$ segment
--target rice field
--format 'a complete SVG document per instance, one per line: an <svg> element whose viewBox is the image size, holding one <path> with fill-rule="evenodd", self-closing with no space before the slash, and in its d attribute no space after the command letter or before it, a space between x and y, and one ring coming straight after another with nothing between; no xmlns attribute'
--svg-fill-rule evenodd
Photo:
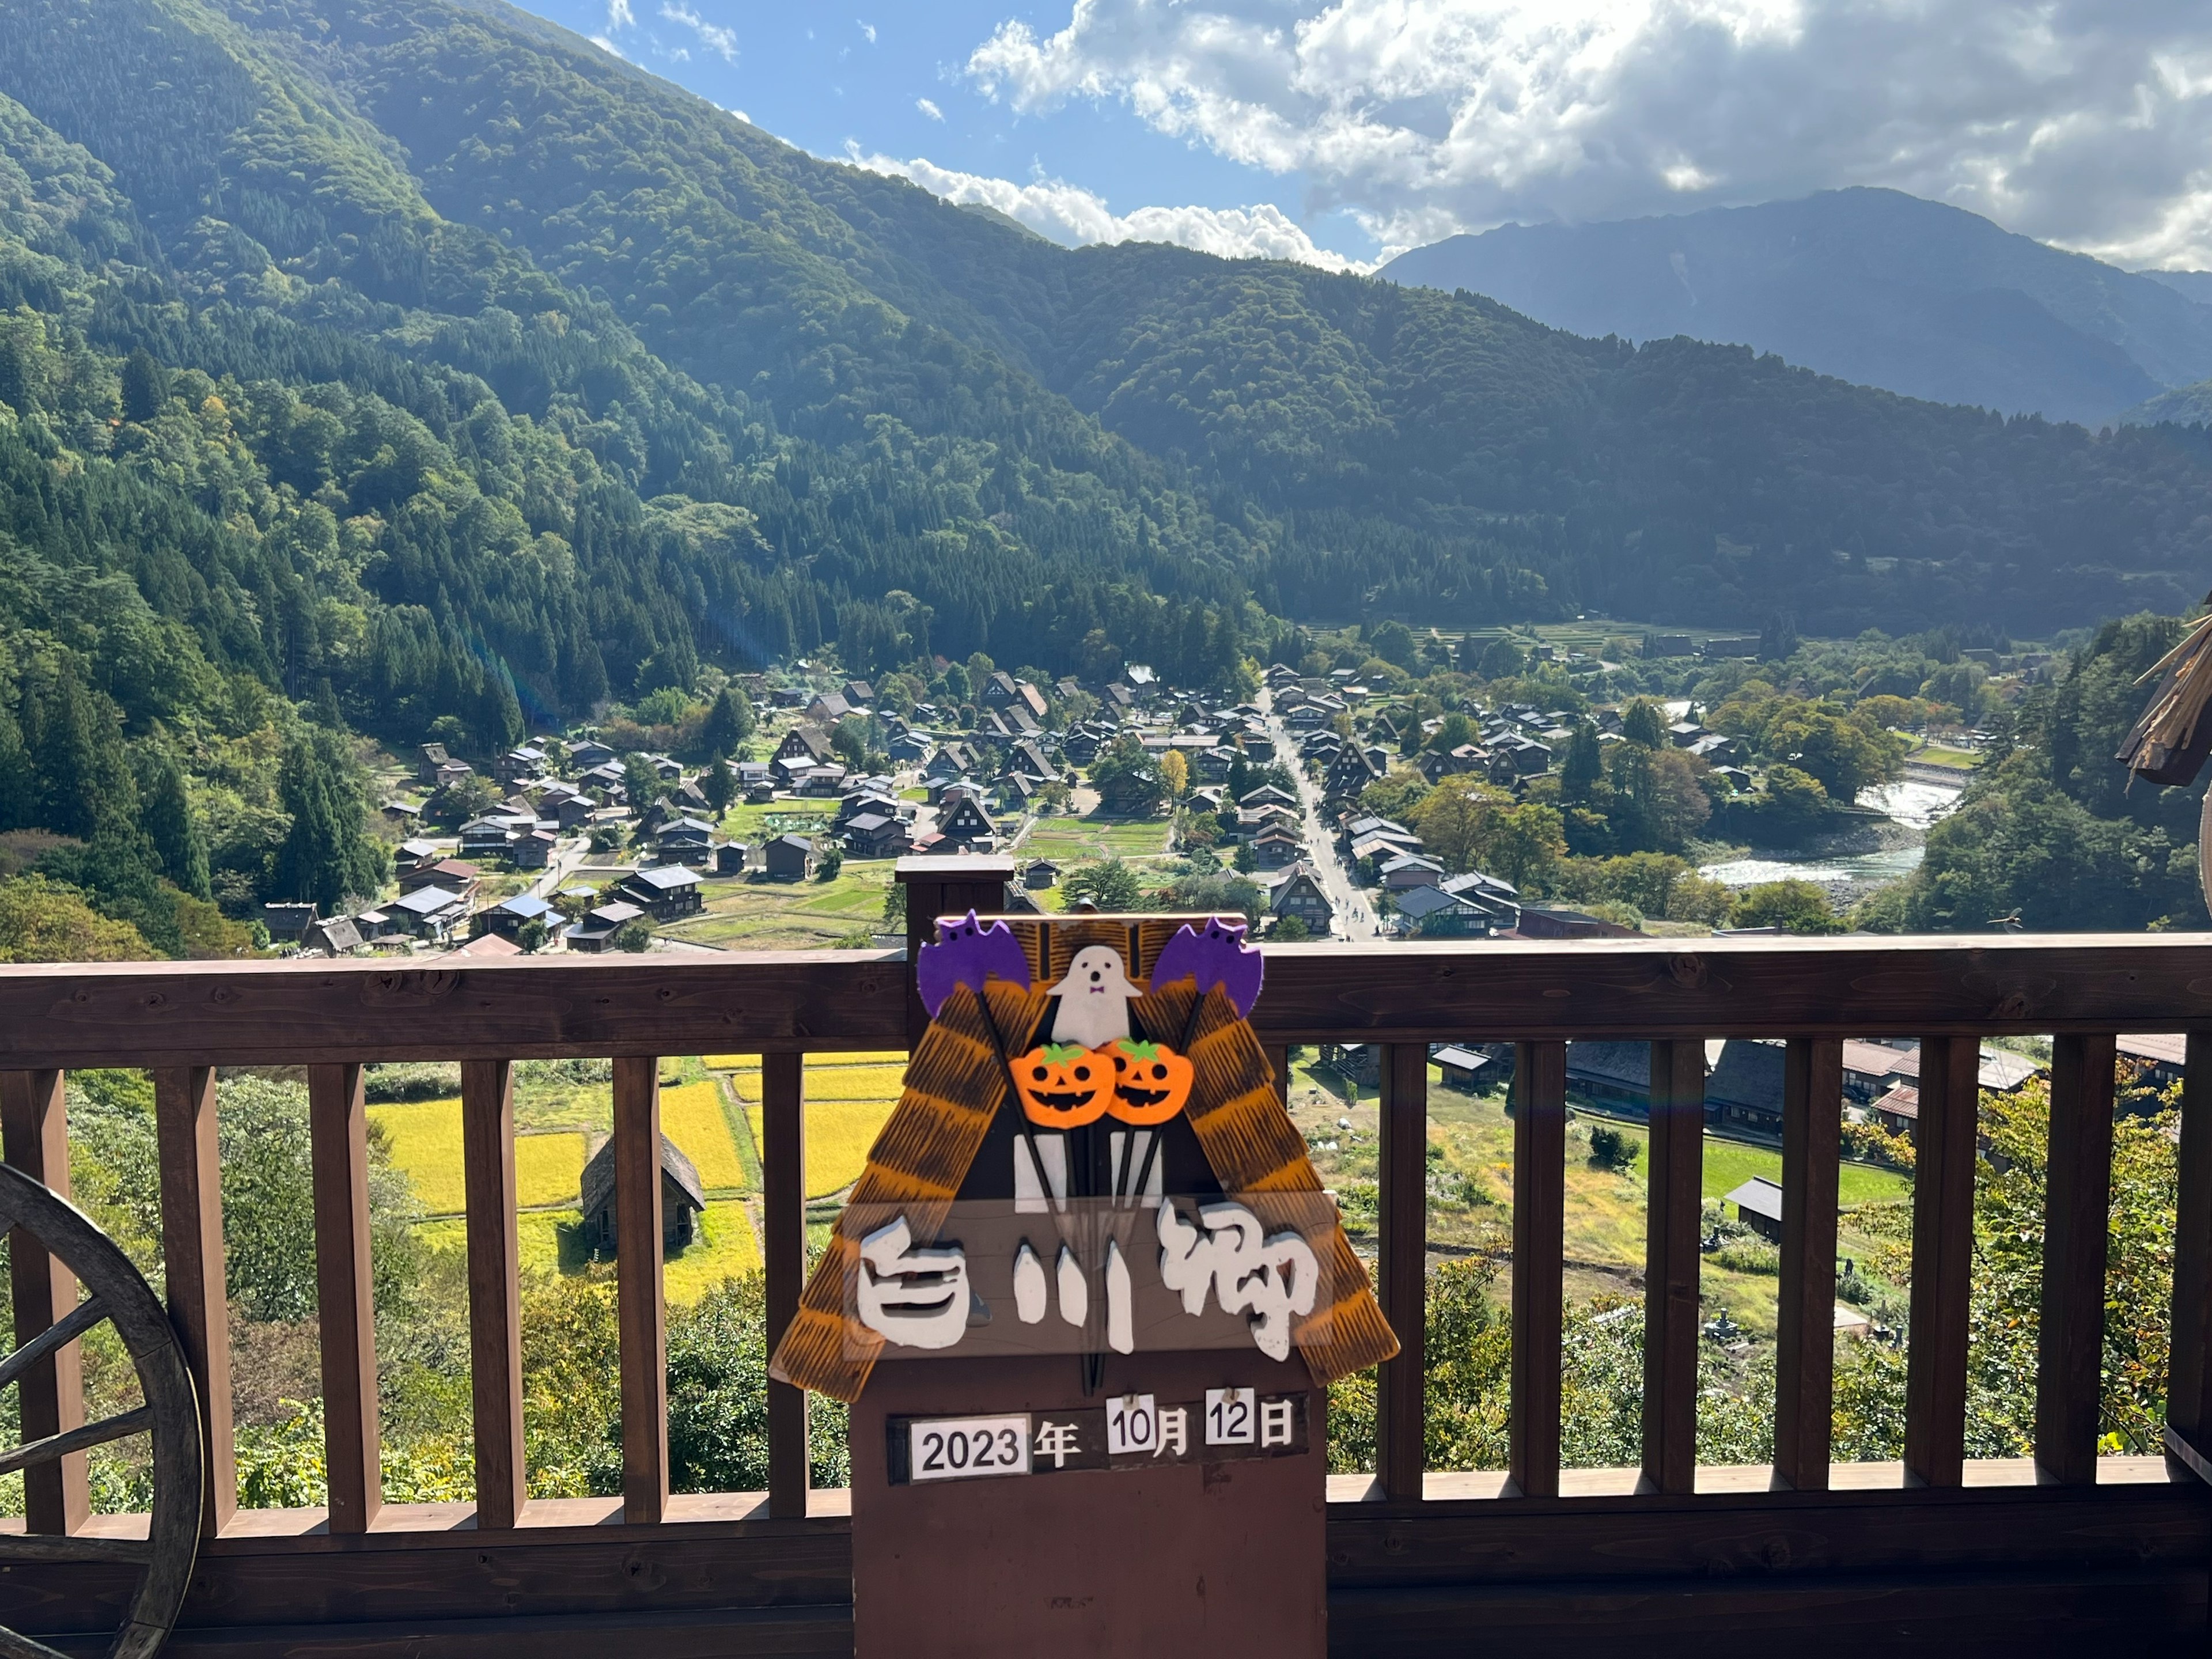
<svg viewBox="0 0 2212 1659"><path fill-rule="evenodd" d="M726 1279L760 1270L762 1263L758 1245L744 1204L738 1200L711 1201L699 1221L700 1235L679 1255L665 1258L663 1268L665 1300L672 1305L689 1305Z"/></svg>
<svg viewBox="0 0 2212 1659"><path fill-rule="evenodd" d="M425 1212L433 1216L459 1214L465 1206L461 1104L456 1097L439 1100L369 1106L368 1114L386 1136L394 1164L406 1174ZM515 1143L517 1203L525 1208L558 1203L577 1196L585 1156L585 1136L578 1131L518 1135Z"/></svg>
<svg viewBox="0 0 2212 1659"><path fill-rule="evenodd" d="M868 1151L896 1104L902 1086L906 1055L899 1051L809 1057L805 1066L806 1152L803 1177L808 1198L828 1197L850 1185L862 1172ZM709 1055L702 1061L709 1069L726 1072L744 1109L755 1153L763 1145L761 1062L757 1055Z"/></svg>
<svg viewBox="0 0 2212 1659"><path fill-rule="evenodd" d="M724 1110L719 1085L711 1079L663 1088L659 1099L663 1133L690 1158L698 1170L702 1186L708 1190L740 1191L747 1186L744 1168Z"/></svg>
<svg viewBox="0 0 2212 1659"><path fill-rule="evenodd" d="M663 1260L664 1299L671 1306L687 1306L726 1279L760 1270L761 1260L757 1242L743 1201L732 1200L711 1201L699 1221L699 1234L684 1251ZM580 1234L581 1217L576 1210L529 1212L518 1217L519 1262L523 1273L577 1274L588 1264ZM433 1250L465 1249L465 1222L453 1218L422 1224L417 1233Z"/></svg>

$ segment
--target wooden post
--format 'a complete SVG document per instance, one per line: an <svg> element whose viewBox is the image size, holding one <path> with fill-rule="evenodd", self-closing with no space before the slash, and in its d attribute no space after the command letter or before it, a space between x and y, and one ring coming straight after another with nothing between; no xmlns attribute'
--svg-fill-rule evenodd
<svg viewBox="0 0 2212 1659"><path fill-rule="evenodd" d="M613 1061L613 1120L624 1520L634 1524L659 1524L665 1517L669 1493L665 1306L663 1279L664 1217L658 1058L623 1057Z"/></svg>
<svg viewBox="0 0 2212 1659"><path fill-rule="evenodd" d="M2094 1486L2097 1479L2117 1040L2110 1034L2060 1036L2055 1040L2051 1075L2034 1451L2039 1475L2048 1483Z"/></svg>
<svg viewBox="0 0 2212 1659"><path fill-rule="evenodd" d="M379 1398L367 1173L368 1161L362 1066L345 1064L310 1067L308 1076L319 1316L331 1533L365 1534L382 1506Z"/></svg>
<svg viewBox="0 0 2212 1659"><path fill-rule="evenodd" d="M805 1218L804 1172L804 1056L794 1052L763 1054L763 1202L768 1350L773 1352L798 1309L805 1269ZM772 1379L768 1382L769 1514L775 1518L805 1518L811 1473L805 1390Z"/></svg>
<svg viewBox="0 0 2212 1659"><path fill-rule="evenodd" d="M210 1067L163 1068L154 1072L167 1304L198 1394L203 1422L204 1478L202 1526L204 1536L216 1536L235 1512L237 1492L227 1304L227 1285L215 1072Z"/></svg>
<svg viewBox="0 0 2212 1659"><path fill-rule="evenodd" d="M1917 1130L1905 1463L1907 1485L1953 1488L1962 1485L1974 1176L1978 1110L1978 1039L1940 1036L1923 1040L1921 1049L1920 1109Z"/></svg>
<svg viewBox="0 0 2212 1659"><path fill-rule="evenodd" d="M518 1523L526 1498L519 1304L519 1255L513 1131L512 1066L506 1060L469 1060L462 1064L463 1123L477 1530L511 1528Z"/></svg>
<svg viewBox="0 0 2212 1659"><path fill-rule="evenodd" d="M1546 1042L1516 1044L1515 1073L1513 1258L1509 1458L1512 1486L1523 1497L1557 1497L1559 1481L1565 1139L1565 1042Z"/></svg>
<svg viewBox="0 0 2212 1659"><path fill-rule="evenodd" d="M1646 1488L1668 1494L1689 1494L1695 1486L1705 1054L1703 1042L1692 1038L1651 1043L1648 1189L1643 1471Z"/></svg>
<svg viewBox="0 0 2212 1659"><path fill-rule="evenodd" d="M1377 1391L1377 1470L1386 1497L1394 1501L1420 1501L1425 1466L1425 1382L1424 1369L1427 1180L1426 1044L1387 1044L1382 1050L1378 1286L1383 1311L1400 1342L1399 1354L1381 1364Z"/></svg>
<svg viewBox="0 0 2212 1659"><path fill-rule="evenodd" d="M2178 1161L2178 1221L2172 1297L2172 1331L2166 1431L2169 1447L2178 1442L2193 1471L2212 1463L2212 1032L2190 1032L2186 1038Z"/></svg>
<svg viewBox="0 0 2212 1659"><path fill-rule="evenodd" d="M65 1199L70 1194L63 1072L0 1072L0 1138L4 1138L4 1162ZM9 1235L15 1345L19 1347L44 1332L76 1305L78 1287L74 1275L24 1230ZM18 1385L20 1441L26 1443L83 1425L81 1347L73 1342L25 1370ZM24 1469L26 1530L38 1534L71 1534L80 1529L90 1514L86 1454L77 1453Z"/></svg>
<svg viewBox="0 0 2212 1659"><path fill-rule="evenodd" d="M929 1019L915 984L921 945L936 940L936 919L944 915L963 915L971 910L988 915L1004 908L1006 885L1013 878L1015 866L1011 856L918 855L898 859L894 876L906 893L907 938L907 1022L908 1047L917 1041Z"/></svg>
<svg viewBox="0 0 2212 1659"><path fill-rule="evenodd" d="M1269 1066L1273 1073L1278 1098L1286 1104L1291 1077L1289 1044L1273 1044L1267 1046L1266 1054Z"/></svg>
<svg viewBox="0 0 2212 1659"><path fill-rule="evenodd" d="M1838 1199L1842 1074L1840 1039L1791 1039L1785 1053L1780 1298L1778 1311L1774 1482L1778 1488L1817 1491L1828 1489L1832 1419L1836 1240Z"/></svg>

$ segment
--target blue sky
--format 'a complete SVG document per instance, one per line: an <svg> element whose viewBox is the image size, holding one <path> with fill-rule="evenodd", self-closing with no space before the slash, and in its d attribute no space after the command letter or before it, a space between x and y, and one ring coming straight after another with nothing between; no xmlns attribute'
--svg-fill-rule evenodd
<svg viewBox="0 0 2212 1659"><path fill-rule="evenodd" d="M2212 8L2200 0L948 0L926 5L744 0L520 0L526 5L815 153L900 173L956 200L988 202L1063 241L1143 238L1343 266L1499 222L1607 220L1771 200L1850 185L1885 185L1980 212L2014 230L2133 266L2212 266Z"/></svg>

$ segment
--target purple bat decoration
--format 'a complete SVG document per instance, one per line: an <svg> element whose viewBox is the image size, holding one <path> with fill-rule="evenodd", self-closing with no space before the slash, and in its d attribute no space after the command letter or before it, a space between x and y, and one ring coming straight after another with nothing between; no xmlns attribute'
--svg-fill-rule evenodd
<svg viewBox="0 0 2212 1659"><path fill-rule="evenodd" d="M964 983L981 993L987 978L994 977L1026 988L1031 982L1028 958L1010 929L1003 921L983 927L972 908L964 921L940 922L939 943L921 946L916 969L917 990L928 1012L933 1018L954 987Z"/></svg>
<svg viewBox="0 0 2212 1659"><path fill-rule="evenodd" d="M1264 963L1261 951L1245 944L1246 927L1243 923L1225 926L1218 919L1209 919L1201 933L1185 924L1159 952L1150 981L1156 988L1194 977L1200 996L1214 985L1221 986L1242 1016L1249 1016L1260 994Z"/></svg>

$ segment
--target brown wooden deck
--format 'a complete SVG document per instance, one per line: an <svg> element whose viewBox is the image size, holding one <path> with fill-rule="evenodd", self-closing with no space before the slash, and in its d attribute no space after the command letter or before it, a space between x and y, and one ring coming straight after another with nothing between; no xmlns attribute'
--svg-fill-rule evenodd
<svg viewBox="0 0 2212 1659"><path fill-rule="evenodd" d="M1710 1651L1716 1638L1781 1642L1794 1650L2103 1651L2206 1642L2212 1499L2185 1462L2212 1441L2212 944L2136 936L1946 941L1608 941L1273 948L1256 1021L1268 1043L1384 1042L1379 1289L1407 1352L1384 1369L1377 1476L1334 1481L1328 1524L1332 1650L1341 1653ZM208 1512L204 1549L174 1648L181 1654L480 1656L819 1654L849 1652L849 1551L842 1493L806 1492L803 1419L790 1392L773 1384L769 1492L672 1497L667 1489L656 1197L656 1056L760 1051L764 1066L767 1255L772 1324L789 1317L800 1282L801 1054L904 1046L915 1006L895 952L488 963L0 967L0 1081L9 1162L30 1166L61 1150L56 1074L70 1066L149 1066L157 1074L170 1293L207 1401L211 1491L233 1491L221 1321L222 1229L212 1154L212 1066L244 1063L310 1068L331 1510ZM509 1063L521 1058L610 1055L617 1067L617 1180L644 1201L622 1208L624 1491L604 1500L524 1500ZM359 1066L392 1059L463 1060L478 1499L475 1506L386 1507L379 1496ZM1425 1042L1512 1039L1519 1050L1511 1475L1426 1474L1421 1444ZM1565 1042L1583 1036L1652 1040L1655 1079L1644 1461L1640 1471L1559 1469L1559 1254ZM1701 1041L1723 1036L1790 1039L1777 1461L1771 1469L1694 1466ZM1829 1376L1842 1037L1904 1032L1924 1039L1906 1455L1902 1464L1829 1466ZM1989 1465L1963 1460L1976 1039L1991 1033L2057 1034L2036 1459ZM2168 1459L2098 1458L2095 1433L2114 1032L2188 1030ZM0 1569L0 1621L48 1640L112 1626L129 1571L91 1562ZM992 883L931 862L910 873L915 916L993 903ZM128 1534L143 1517L89 1518L67 1470L30 1516L33 1530ZM68 1416L66 1370L24 1410Z"/></svg>

